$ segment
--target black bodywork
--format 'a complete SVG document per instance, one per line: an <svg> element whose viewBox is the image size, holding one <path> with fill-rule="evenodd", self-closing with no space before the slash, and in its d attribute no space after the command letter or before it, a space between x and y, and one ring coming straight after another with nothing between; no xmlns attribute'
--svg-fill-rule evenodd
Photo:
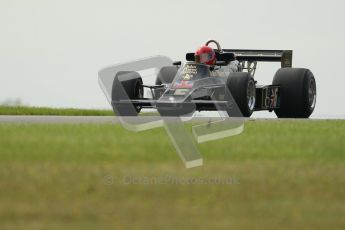
<svg viewBox="0 0 345 230"><path fill-rule="evenodd" d="M126 81L132 81L138 77L136 73L122 72L118 73L114 80L112 94L112 104L115 112L119 114L128 116L137 115L141 108L155 108L159 111L161 115L172 116L191 113L195 111L210 110L224 110L228 112L229 116L242 116L239 110L234 109L234 101L229 90L228 83L228 79L229 75L239 72L246 72L254 78L257 62L280 62L282 68L287 68L292 66L292 50L251 50L229 49L223 49L221 50L216 50L216 55L217 61L215 66L210 66L194 62L194 53L187 53L186 58L187 62L184 65L179 62L170 67L170 74L174 75L172 82L164 84L148 86L139 81L138 85L127 84ZM264 110L272 111L280 106L280 85L257 85L255 80L255 106L253 111ZM138 93L128 95L128 87L138 88L134 90L142 90L142 88L149 88L152 93L152 98L143 98L142 94ZM122 75L127 75L126 80L121 80Z"/></svg>

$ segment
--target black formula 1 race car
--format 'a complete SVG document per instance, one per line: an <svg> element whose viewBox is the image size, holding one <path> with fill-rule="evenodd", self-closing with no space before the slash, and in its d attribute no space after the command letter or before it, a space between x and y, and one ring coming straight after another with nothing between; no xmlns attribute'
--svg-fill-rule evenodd
<svg viewBox="0 0 345 230"><path fill-rule="evenodd" d="M254 111L267 110L271 112L274 111L279 118L308 118L314 110L316 102L316 81L311 71L304 68L292 68L292 50L256 50L222 49L217 41L211 40L205 44L215 43L218 49L214 49L216 56L216 61L213 66L196 62L194 53L186 53L186 63L175 62L170 66L162 67L157 76L155 85L144 85L141 77L138 72L128 71L117 72L113 82L111 99L114 112L121 116L137 116L142 108L155 108L163 116L180 116L194 113L196 111L223 110L231 117L250 117ZM254 78L257 62L281 62L281 67L276 73L273 79L272 85L259 85ZM151 98L144 98L144 88L150 88Z"/></svg>

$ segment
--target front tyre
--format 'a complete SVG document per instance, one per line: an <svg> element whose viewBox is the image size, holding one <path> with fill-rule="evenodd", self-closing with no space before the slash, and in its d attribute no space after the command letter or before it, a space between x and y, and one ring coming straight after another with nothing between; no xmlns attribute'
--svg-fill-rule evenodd
<svg viewBox="0 0 345 230"><path fill-rule="evenodd" d="M155 84L157 85L168 84L172 83L177 73L178 69L178 67L176 66L164 66L166 67L162 67L158 73Z"/></svg>
<svg viewBox="0 0 345 230"><path fill-rule="evenodd" d="M138 72L132 71L121 71L117 73L114 79L112 87L112 104L123 100L127 100L143 99L143 85L142 87L143 82L141 77ZM117 116L137 116L141 110L142 106L135 106L132 104L113 104L113 110Z"/></svg>
<svg viewBox="0 0 345 230"><path fill-rule="evenodd" d="M256 89L255 82L253 78L249 73L245 72L238 72L234 73L231 73L227 81L227 86L231 93L233 98L238 106L240 110L240 111L244 117L250 117L254 111L256 99Z"/></svg>
<svg viewBox="0 0 345 230"><path fill-rule="evenodd" d="M309 69L299 68L282 68L277 71L273 80L273 85L280 85L280 107L274 110L278 118L307 118L311 115L314 110L316 103L316 82L313 73Z"/></svg>

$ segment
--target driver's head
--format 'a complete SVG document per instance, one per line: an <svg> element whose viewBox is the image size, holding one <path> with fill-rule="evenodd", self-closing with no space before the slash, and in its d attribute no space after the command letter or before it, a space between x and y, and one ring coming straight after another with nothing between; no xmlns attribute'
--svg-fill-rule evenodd
<svg viewBox="0 0 345 230"><path fill-rule="evenodd" d="M211 47L207 46L201 46L195 53L195 61L198 63L203 63L209 65L214 65L216 61L216 57L215 52Z"/></svg>

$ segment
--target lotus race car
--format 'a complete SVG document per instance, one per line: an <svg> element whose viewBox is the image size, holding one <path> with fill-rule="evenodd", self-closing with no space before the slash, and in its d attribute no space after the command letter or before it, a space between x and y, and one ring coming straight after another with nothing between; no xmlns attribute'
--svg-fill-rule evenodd
<svg viewBox="0 0 345 230"><path fill-rule="evenodd" d="M308 69L302 68L292 68L292 50L254 50L222 49L217 41L209 40L206 45L213 43L218 47L214 49L215 57L215 62L211 64L201 63L195 53L186 53L186 63L175 62L170 66L166 66L160 69L156 79L155 85L145 85L138 72L130 71L122 71L117 73L113 82L111 99L114 112L118 115L125 116L137 116L142 108L154 108L163 116L180 116L192 114L196 111L226 111L230 117L250 117L254 111L267 110L276 114L280 118L308 118L314 110L316 102L316 82L312 72ZM271 85L259 85L254 78L257 62L278 62L282 65L275 74ZM149 89L150 97L144 98L144 88Z"/></svg>

